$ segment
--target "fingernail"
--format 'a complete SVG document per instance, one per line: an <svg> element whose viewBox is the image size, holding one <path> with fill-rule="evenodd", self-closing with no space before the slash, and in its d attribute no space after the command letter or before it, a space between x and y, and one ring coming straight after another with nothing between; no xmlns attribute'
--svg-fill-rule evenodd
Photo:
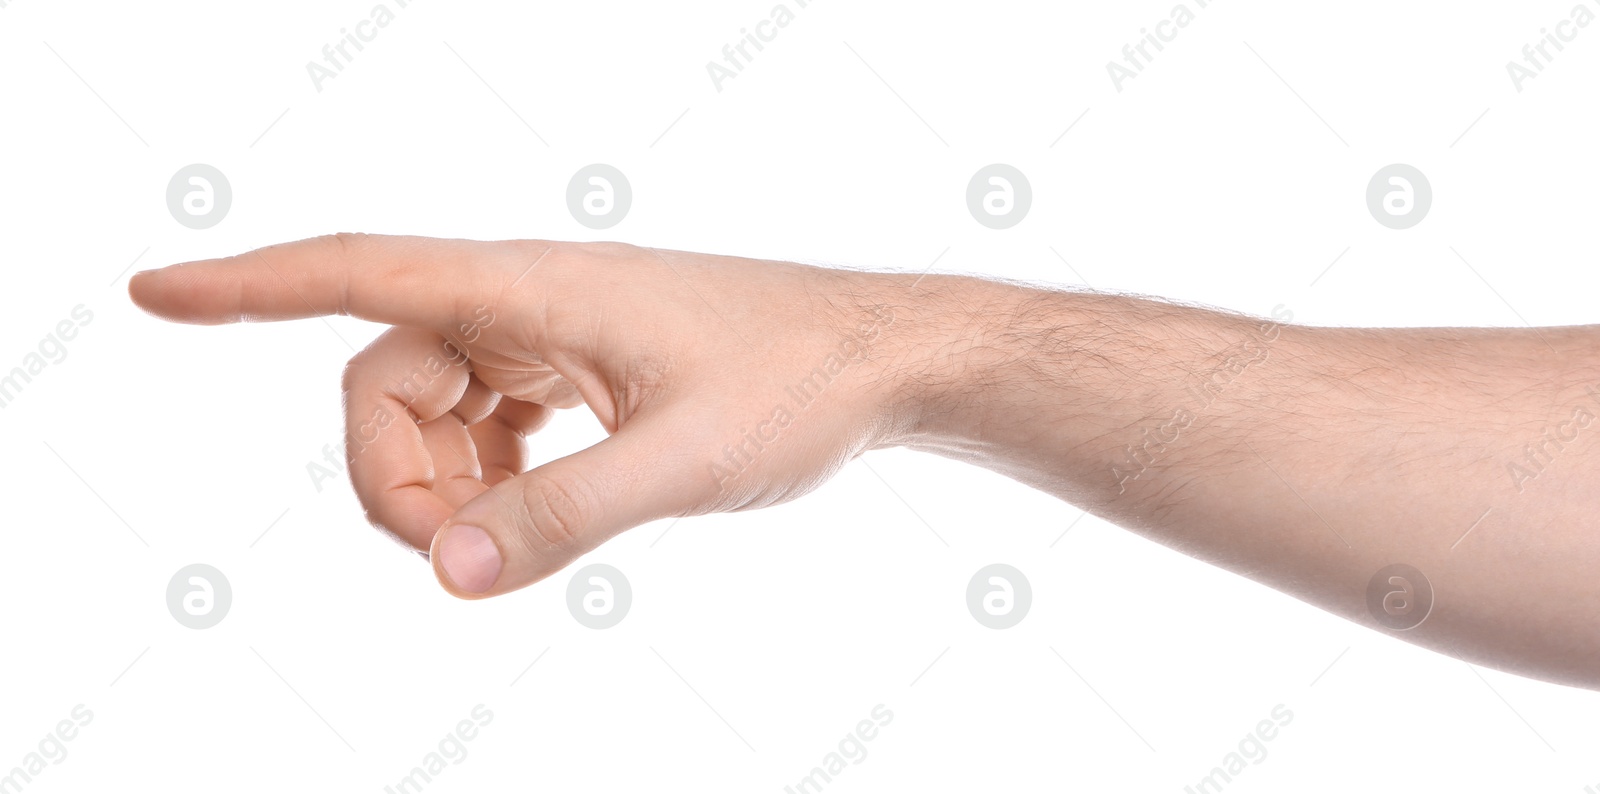
<svg viewBox="0 0 1600 794"><path fill-rule="evenodd" d="M494 584L502 568L502 559L493 538L484 530L475 526L459 524L447 527L438 547L441 566L452 584L465 593L479 594L487 592Z"/></svg>

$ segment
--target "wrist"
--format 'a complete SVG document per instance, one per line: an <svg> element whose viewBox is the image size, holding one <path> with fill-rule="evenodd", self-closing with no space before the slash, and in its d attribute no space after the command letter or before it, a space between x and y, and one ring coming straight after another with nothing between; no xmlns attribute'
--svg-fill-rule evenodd
<svg viewBox="0 0 1600 794"><path fill-rule="evenodd" d="M1023 324L1028 295L1032 291L1007 284L964 276L887 274L873 294L894 316L894 324L886 330L880 377L884 385L885 433L879 446L900 446L947 452L986 442L987 428L998 414L1010 416L1005 380L1026 351Z"/></svg>
<svg viewBox="0 0 1600 794"><path fill-rule="evenodd" d="M975 463L1030 483L1070 481L1079 495L1098 501L1153 482L1151 447L1162 446L1159 462L1165 470L1237 435L1227 429L1247 426L1265 397L1261 372L1283 366L1265 362L1303 358L1306 351L1286 352L1280 322L1123 296L1036 289L963 277L929 276L919 282L897 327L905 361L897 368L903 396L897 434L892 443ZM1211 442L1200 445L1194 433L1203 433ZM1173 441L1175 431L1184 434L1183 444Z"/></svg>

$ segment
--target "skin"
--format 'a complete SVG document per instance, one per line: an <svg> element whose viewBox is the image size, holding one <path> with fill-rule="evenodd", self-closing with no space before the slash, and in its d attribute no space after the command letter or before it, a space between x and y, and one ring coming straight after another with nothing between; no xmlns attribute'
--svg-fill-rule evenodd
<svg viewBox="0 0 1600 794"><path fill-rule="evenodd" d="M427 555L443 588L464 599L501 595L544 579L620 532L659 518L758 508L803 496L869 449L906 446L985 466L1185 553L1261 582L1351 620L1467 661L1573 686L1600 689L1600 552L1591 518L1600 512L1600 326L1533 329L1320 329L1131 297L1037 289L960 276L868 273L611 244L462 241L339 234L136 274L129 287L135 303L167 321L213 324L344 314L394 326L349 363L345 378L351 480L372 524ZM594 447L529 470L523 442L559 408L589 407L610 434ZM1380 582L1393 604L1417 608L1424 581L1434 594L1420 624L1398 629L1380 622L1367 594L1376 573L1399 562L1420 573Z"/></svg>

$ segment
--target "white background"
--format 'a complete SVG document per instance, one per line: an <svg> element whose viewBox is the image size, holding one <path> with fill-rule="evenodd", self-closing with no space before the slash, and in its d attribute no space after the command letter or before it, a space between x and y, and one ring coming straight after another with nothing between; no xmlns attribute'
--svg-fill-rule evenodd
<svg viewBox="0 0 1600 794"><path fill-rule="evenodd" d="M127 272L335 231L591 239L864 267L948 270L1151 294L1265 315L1281 303L1305 323L1347 325L1541 325L1595 322L1596 100L1600 23L1585 29L1519 94L1504 65L1570 13L1574 0L1484 4L1212 2L1119 94L1105 67L1174 3L813 3L719 93L705 68L773 3L413 3L319 93L305 67L370 11L373 0L259 3L7 1L0 10L0 263L0 371L17 365L80 303L95 318L0 416L8 520L0 563L0 774L17 764L80 702L95 718L25 791L379 791L398 782L479 702L495 718L427 791L679 790L779 792L800 780L881 702L895 717L826 791L1181 791L1203 777L1280 703L1295 717L1226 791L1577 791L1600 782L1600 696L1480 669L1388 638L1167 550L982 470L901 451L874 453L799 503L749 514L661 522L627 533L586 558L624 570L635 592L631 614L612 630L584 629L566 611L567 572L506 598L468 604L445 596L424 564L368 528L342 477L318 492L305 468L341 437L339 370L380 328L348 319L219 329L162 325L128 303ZM567 178L594 161L620 167L634 186L632 213L606 233L577 225L564 203ZM990 562L1015 564L1033 583L1033 608L1015 629L986 630L965 611L967 579ZM1020 167L1035 190L1030 216L1006 232L980 227L964 206L968 178L995 161ZM217 566L233 584L233 610L215 629L187 630L166 612L167 579L193 561ZM232 212L213 230L190 231L167 214L166 182L191 162L219 167L234 188ZM1422 169L1435 192L1429 217L1406 232L1378 225L1363 198L1373 172L1397 161ZM603 431L581 410L565 413L534 442L540 462L595 442Z"/></svg>

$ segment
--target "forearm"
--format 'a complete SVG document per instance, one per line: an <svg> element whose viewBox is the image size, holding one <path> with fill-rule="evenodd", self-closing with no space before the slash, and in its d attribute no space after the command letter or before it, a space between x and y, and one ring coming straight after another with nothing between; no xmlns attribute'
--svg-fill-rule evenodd
<svg viewBox="0 0 1600 794"><path fill-rule="evenodd" d="M1600 505L1600 465L1593 454L1600 419L1600 329L1317 329L1266 320L1115 296L1039 291L966 279L929 277L917 286L946 320L912 367L922 409L903 443L994 469L1170 546L1278 588L1342 616L1388 632L1369 609L1368 586L1379 571L1399 562L1422 572L1435 592L1431 612L1402 637L1466 659L1574 685L1600 687L1600 535L1593 528Z"/></svg>

